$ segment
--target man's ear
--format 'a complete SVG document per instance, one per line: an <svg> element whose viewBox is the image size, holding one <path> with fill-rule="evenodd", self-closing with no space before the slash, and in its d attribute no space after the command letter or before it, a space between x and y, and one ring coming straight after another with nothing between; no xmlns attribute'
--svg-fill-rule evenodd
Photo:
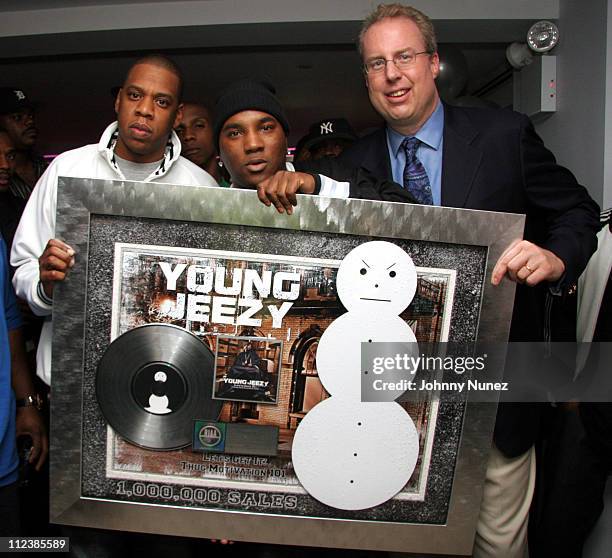
<svg viewBox="0 0 612 558"><path fill-rule="evenodd" d="M122 91L122 88L120 88L115 99L114 108L116 114L118 114L120 105L120 99Z"/></svg>
<svg viewBox="0 0 612 558"><path fill-rule="evenodd" d="M430 57L430 66L431 72L435 80L438 77L440 69L440 65L438 52L434 52Z"/></svg>
<svg viewBox="0 0 612 558"><path fill-rule="evenodd" d="M173 128L174 129L182 122L184 110L184 104L180 103L177 108L174 121Z"/></svg>

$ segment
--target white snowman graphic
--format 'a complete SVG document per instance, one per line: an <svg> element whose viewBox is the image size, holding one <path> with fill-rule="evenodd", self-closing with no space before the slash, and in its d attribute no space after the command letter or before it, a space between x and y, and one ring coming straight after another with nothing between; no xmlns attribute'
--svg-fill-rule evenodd
<svg viewBox="0 0 612 558"><path fill-rule="evenodd" d="M355 510L368 508L381 504L396 495L410 479L418 458L419 442L415 425L404 409L396 402L361 402L361 376L370 372L361 370L361 343L382 341L417 342L414 333L398 315L411 303L416 291L417 277L413 262L406 252L394 244L382 241L371 241L356 247L343 259L337 274L337 293L347 312L332 322L320 339L316 358L319 378L331 397L317 404L301 422L295 434L292 449L293 467L300 482L310 495L325 504L340 509Z"/></svg>
<svg viewBox="0 0 612 558"><path fill-rule="evenodd" d="M153 392L149 398L149 407L144 408L153 414L160 415L172 412L172 410L168 408L169 402L168 396L165 393L164 385L167 380L167 375L162 371L157 371L154 376L155 383L152 389Z"/></svg>

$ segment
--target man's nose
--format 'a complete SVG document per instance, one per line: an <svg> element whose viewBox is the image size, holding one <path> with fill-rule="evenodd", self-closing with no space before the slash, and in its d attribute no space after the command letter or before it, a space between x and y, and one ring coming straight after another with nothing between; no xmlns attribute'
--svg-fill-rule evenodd
<svg viewBox="0 0 612 558"><path fill-rule="evenodd" d="M153 99L147 95L143 95L136 107L136 114L144 116L152 116L153 112Z"/></svg>
<svg viewBox="0 0 612 558"><path fill-rule="evenodd" d="M260 134L255 131L250 131L246 133L244 146L246 152L250 152L259 150L263 148L263 142L261 138Z"/></svg>
<svg viewBox="0 0 612 558"><path fill-rule="evenodd" d="M325 156L337 157L341 154L342 150L341 146L337 144L336 144L328 146L325 150Z"/></svg>
<svg viewBox="0 0 612 558"><path fill-rule="evenodd" d="M395 81L403 75L398 68L393 60L386 60L385 73L386 78L390 81Z"/></svg>

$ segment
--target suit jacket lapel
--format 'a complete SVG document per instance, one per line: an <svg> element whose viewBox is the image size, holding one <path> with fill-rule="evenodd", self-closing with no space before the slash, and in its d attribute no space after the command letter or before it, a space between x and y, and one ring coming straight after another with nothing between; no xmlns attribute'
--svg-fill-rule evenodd
<svg viewBox="0 0 612 558"><path fill-rule="evenodd" d="M463 111L445 104L444 107L445 113L442 175L441 181L442 197L442 205L450 207L465 207L483 155L481 150L472 144L478 134L477 130L473 127Z"/></svg>
<svg viewBox="0 0 612 558"><path fill-rule="evenodd" d="M386 138L386 128L382 127L371 135L371 140L367 150L364 155L361 165L375 176L382 177L393 180L391 167Z"/></svg>

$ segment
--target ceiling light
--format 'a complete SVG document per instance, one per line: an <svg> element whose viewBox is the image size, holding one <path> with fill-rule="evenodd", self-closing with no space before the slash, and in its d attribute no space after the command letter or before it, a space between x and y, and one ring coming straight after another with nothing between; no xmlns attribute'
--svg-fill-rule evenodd
<svg viewBox="0 0 612 558"><path fill-rule="evenodd" d="M539 21L531 26L527 34L527 44L534 52L543 53L550 51L556 46L559 40L559 31L556 25L549 21Z"/></svg>

